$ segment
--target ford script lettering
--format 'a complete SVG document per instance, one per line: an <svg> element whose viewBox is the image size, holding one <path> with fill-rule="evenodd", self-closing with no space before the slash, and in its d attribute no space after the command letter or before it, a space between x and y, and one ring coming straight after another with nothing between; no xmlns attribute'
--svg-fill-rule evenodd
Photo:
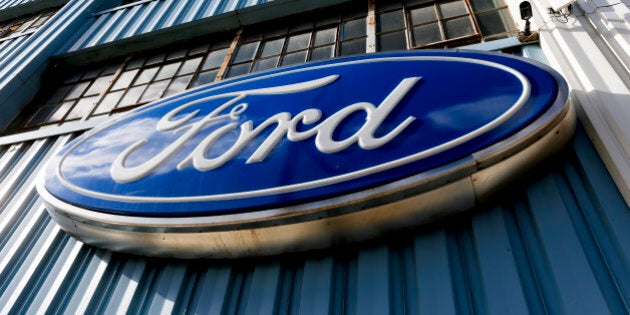
<svg viewBox="0 0 630 315"><path fill-rule="evenodd" d="M470 208L492 197L495 192L562 148L572 135L574 114L567 100L568 90L562 78L548 67L523 58L491 53L450 51L427 51L364 55L270 70L225 80L164 98L108 120L75 138L70 134L59 137L64 147L54 154L41 174L37 188L54 220L66 231L85 242L106 248L139 254L191 258L266 255L324 247L341 242L361 240L412 227Z"/></svg>
<svg viewBox="0 0 630 315"><path fill-rule="evenodd" d="M246 163L261 162L284 137L293 142L302 141L314 136L317 149L323 153L334 153L342 150L356 142L363 149L368 150L377 148L385 144L397 135L414 120L414 117L408 117L386 135L376 138L374 134L383 121L416 82L421 78L405 78L385 99L378 107L368 102L355 103L342 109L307 131L296 130L298 124L310 125L319 121L323 113L318 109L306 109L292 118L290 113L284 112L274 115L254 128L251 119L240 125L235 122L230 122L213 131L197 145L195 149L182 161L176 167L181 169L191 164L198 170L207 171L221 166L231 159L264 130L275 124L276 126L273 131L247 160ZM223 120L237 121L250 105L240 102L249 95L269 95L294 93L324 86L339 77L335 75L313 81L278 87L241 91L216 95L177 107L159 120L155 130L162 132L180 132L184 134L159 153L140 165L128 168L123 165L129 154L146 143L148 139L142 139L125 149L116 159L111 168L112 178L121 183L137 180L147 175L172 155L210 123ZM364 123L354 135L339 141L333 139L333 134L341 121L357 111L364 111L367 115ZM198 111L190 113L179 119L172 119L184 109L214 99L223 99L231 98L201 119L188 124L196 115ZM236 141L227 151L212 159L206 158L206 152L211 151L213 145L225 134L239 127L239 135Z"/></svg>

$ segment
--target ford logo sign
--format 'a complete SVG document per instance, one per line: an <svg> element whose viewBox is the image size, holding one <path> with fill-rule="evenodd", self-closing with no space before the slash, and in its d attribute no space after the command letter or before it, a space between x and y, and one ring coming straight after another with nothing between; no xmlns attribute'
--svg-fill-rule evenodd
<svg viewBox="0 0 630 315"><path fill-rule="evenodd" d="M366 55L273 70L208 85L151 103L113 119L71 141L50 160L37 187L50 213L64 230L86 242L111 249L149 255L185 257L235 257L271 254L322 247L342 241L365 239L409 227L473 207L545 157L561 148L572 135L573 115L567 101L567 86L558 74L546 66L518 57L489 53L449 51L428 51Z"/></svg>

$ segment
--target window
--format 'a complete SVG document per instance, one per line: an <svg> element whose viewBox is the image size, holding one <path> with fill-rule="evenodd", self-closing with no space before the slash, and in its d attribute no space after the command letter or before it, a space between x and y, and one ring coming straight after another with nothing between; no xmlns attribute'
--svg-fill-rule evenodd
<svg viewBox="0 0 630 315"><path fill-rule="evenodd" d="M0 38L4 38L12 36L15 36L36 30L40 27L46 22L55 14L58 9L56 8L43 11L33 14L17 18L2 22L0 22Z"/></svg>
<svg viewBox="0 0 630 315"><path fill-rule="evenodd" d="M507 8L503 0L445 0L433 1L421 0L389 1L379 0L377 4L377 43L379 51L407 49L430 47L454 47L476 42L510 36L516 33L515 25L511 21Z"/></svg>
<svg viewBox="0 0 630 315"><path fill-rule="evenodd" d="M89 118L126 110L190 88L215 81L219 68L225 59L232 36L187 47L160 51L156 53L134 56L76 71L65 80L43 103L27 123L27 127L31 127Z"/></svg>
<svg viewBox="0 0 630 315"><path fill-rule="evenodd" d="M244 27L239 30L210 38L198 38L187 43L178 43L176 47L154 49L148 52L134 54L122 59L75 69L63 69L59 86L52 91L44 92L25 112L32 115L22 114L9 129L32 128L114 114L192 88L219 80L253 72L312 61L323 60L340 56L365 53L368 33L376 39L376 50L382 51L424 48L451 47L515 35L517 31L503 0L400 0L394 1L376 0L374 29L367 21L368 1L356 1L273 21ZM45 19L46 14L41 14L29 25L36 25Z"/></svg>
<svg viewBox="0 0 630 315"><path fill-rule="evenodd" d="M313 13L295 18L289 21L285 20L269 24L246 28L241 37L225 77L231 77L248 73L258 71L310 61L323 60L339 56L366 53L366 23L367 7L365 3L355 2L339 9L320 13Z"/></svg>

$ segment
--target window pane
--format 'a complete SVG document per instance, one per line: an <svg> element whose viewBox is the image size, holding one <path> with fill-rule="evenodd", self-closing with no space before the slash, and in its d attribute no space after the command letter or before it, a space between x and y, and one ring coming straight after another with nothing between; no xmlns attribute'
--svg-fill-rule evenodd
<svg viewBox="0 0 630 315"><path fill-rule="evenodd" d="M65 98L66 100L71 99L79 98L88 86L90 82L83 82L75 85L67 95Z"/></svg>
<svg viewBox="0 0 630 315"><path fill-rule="evenodd" d="M82 78L83 79L92 79L97 77L101 70L102 69L98 68L96 69L91 69L86 71Z"/></svg>
<svg viewBox="0 0 630 315"><path fill-rule="evenodd" d="M180 69L177 74L179 75L188 74L195 72L199 65L202 59L202 57L192 59L188 60L185 61Z"/></svg>
<svg viewBox="0 0 630 315"><path fill-rule="evenodd" d="M143 86L132 87L134 88L129 89L119 104L116 108L124 107L125 106L132 105L137 103L139 98L146 87L146 85L141 85Z"/></svg>
<svg viewBox="0 0 630 315"><path fill-rule="evenodd" d="M141 67L144 64L145 58L139 57L141 58L135 58L130 61L125 68L126 69L132 69Z"/></svg>
<svg viewBox="0 0 630 315"><path fill-rule="evenodd" d="M220 49L222 50L211 51L208 55L202 67L203 70L220 67L223 62L228 51L228 49Z"/></svg>
<svg viewBox="0 0 630 315"><path fill-rule="evenodd" d="M310 60L314 60L312 61L319 60L329 59L333 57L334 57L334 45L329 45L331 46L326 46L313 49L311 55Z"/></svg>
<svg viewBox="0 0 630 315"><path fill-rule="evenodd" d="M396 10L398 11L389 12L378 15L377 27L377 32L383 32L401 29L405 27L403 18L403 14L402 10Z"/></svg>
<svg viewBox="0 0 630 315"><path fill-rule="evenodd" d="M169 83L170 83L169 79L164 81L155 82L151 84L150 84L140 100L141 102L146 101L153 100L161 98Z"/></svg>
<svg viewBox="0 0 630 315"><path fill-rule="evenodd" d="M290 52L298 50L305 49L309 46L310 38L310 33L306 33L304 34L296 35L289 37L286 50L288 52Z"/></svg>
<svg viewBox="0 0 630 315"><path fill-rule="evenodd" d="M328 29L322 30L315 32L314 39L314 46L318 46L332 43L335 42L337 29L335 28L332 28Z"/></svg>
<svg viewBox="0 0 630 315"><path fill-rule="evenodd" d="M411 21L413 25L422 24L434 21L438 20L437 19L434 6L428 6L426 7L417 8L412 10L411 11Z"/></svg>
<svg viewBox="0 0 630 315"><path fill-rule="evenodd" d="M147 65L151 65L159 63L164 61L165 57L166 57L166 53L160 53L162 54L154 55L150 56L147 61L146 64Z"/></svg>
<svg viewBox="0 0 630 315"><path fill-rule="evenodd" d="M258 60L255 65L253 71L260 71L268 69L275 68L277 64L279 57L274 57L272 58Z"/></svg>
<svg viewBox="0 0 630 315"><path fill-rule="evenodd" d="M263 44L262 52L260 56L261 57L266 57L274 55L277 55L281 53L284 42L284 38L280 38L275 40L267 41Z"/></svg>
<svg viewBox="0 0 630 315"><path fill-rule="evenodd" d="M204 45L197 46L190 49L188 53L190 55L192 55L204 53L208 50L209 46L208 44L202 44Z"/></svg>
<svg viewBox="0 0 630 315"><path fill-rule="evenodd" d="M116 105L122 96L124 92L125 91L120 91L112 92L107 94L100 103L98 107L93 114L96 115L106 113L112 110Z"/></svg>
<svg viewBox="0 0 630 315"><path fill-rule="evenodd" d="M402 7L402 1L400 0L392 0L388 1L382 0L378 0L380 1L376 1L376 9L379 10L385 10L398 8Z"/></svg>
<svg viewBox="0 0 630 315"><path fill-rule="evenodd" d="M146 83L151 81L157 72L159 68L158 67L154 67L154 68L143 69L142 71L134 83L134 85L138 85Z"/></svg>
<svg viewBox="0 0 630 315"><path fill-rule="evenodd" d="M209 83L214 82L218 72L218 70L210 70L212 71L203 72L198 75L194 81L191 86L191 88Z"/></svg>
<svg viewBox="0 0 630 315"><path fill-rule="evenodd" d="M464 18L459 18L451 20L445 21L444 24L445 32L445 36L449 39L456 38L460 37L474 34L473 25L472 27L471 21L469 17L462 17Z"/></svg>
<svg viewBox="0 0 630 315"><path fill-rule="evenodd" d="M114 75L108 75L110 76L101 77L94 81L94 82L90 87L85 94L86 95L91 95L100 94L100 93L105 91L109 85L113 76Z"/></svg>
<svg viewBox="0 0 630 315"><path fill-rule="evenodd" d="M451 1L453 2L440 3L439 6L440 11L442 16L442 18L448 18L460 15L467 14L468 12L467 8L464 2L462 1Z"/></svg>
<svg viewBox="0 0 630 315"><path fill-rule="evenodd" d="M165 94L165 96L167 96L178 93L184 91L187 87L189 82L192 77L192 75L187 76L179 77L173 80L171 84L168 88Z"/></svg>
<svg viewBox="0 0 630 315"><path fill-rule="evenodd" d="M238 47L233 60L233 63L237 63L245 61L251 60L254 58L259 42L255 42L247 44Z"/></svg>
<svg viewBox="0 0 630 315"><path fill-rule="evenodd" d="M366 50L365 45L365 40L355 40L357 41L345 42L341 43L340 46L340 54L341 56L346 55L350 55L354 54L365 53Z"/></svg>
<svg viewBox="0 0 630 315"><path fill-rule="evenodd" d="M478 11L486 10L498 7L506 6L503 0L472 0L471 2L473 9L473 10Z"/></svg>
<svg viewBox="0 0 630 315"><path fill-rule="evenodd" d="M97 101L98 97L96 96L94 97L84 98L79 100L73 108L66 118L66 119L70 120L71 119L77 119L86 116L91 110L95 102Z"/></svg>
<svg viewBox="0 0 630 315"><path fill-rule="evenodd" d="M340 39L345 40L365 36L366 34L366 25L364 17L363 19L360 19L346 22L342 24L342 35Z"/></svg>
<svg viewBox="0 0 630 315"><path fill-rule="evenodd" d="M60 102L72 87L72 85L66 85L68 86L63 86L55 91L55 93L49 98L47 102L50 103L55 103Z"/></svg>
<svg viewBox="0 0 630 315"><path fill-rule="evenodd" d="M378 37L378 51L401 50L406 50L406 45L405 32L401 31L397 32L380 35Z"/></svg>
<svg viewBox="0 0 630 315"><path fill-rule="evenodd" d="M175 74L180 66L181 62L177 62L175 63L167 64L163 66L162 67L155 78L156 81L161 80L168 78L172 78Z"/></svg>
<svg viewBox="0 0 630 315"><path fill-rule="evenodd" d="M187 48L183 48L174 52L169 53L166 59L167 60L172 60L185 57L187 52Z"/></svg>
<svg viewBox="0 0 630 315"><path fill-rule="evenodd" d="M303 51L299 52L285 55L281 63L282 66L287 65L289 65L298 63L302 63L306 61L306 57L307 53L306 51Z"/></svg>
<svg viewBox="0 0 630 315"><path fill-rule="evenodd" d="M506 32L510 30L508 25L510 25L511 21L508 14L507 9L496 11L480 14L477 15L478 20L481 33L485 36L495 34Z"/></svg>
<svg viewBox="0 0 630 315"><path fill-rule="evenodd" d="M48 105L40 108L35 116L30 120L29 125L37 125L47 121L48 118L53 111L57 109L57 105Z"/></svg>
<svg viewBox="0 0 630 315"><path fill-rule="evenodd" d="M116 90L129 87L135 76L138 72L139 70L137 69L135 70L129 70L122 73L119 77L114 85L113 84L112 90Z"/></svg>
<svg viewBox="0 0 630 315"><path fill-rule="evenodd" d="M247 63L238 65L234 65L230 67L228 72L227 77L231 77L248 73L251 65L251 62Z"/></svg>
<svg viewBox="0 0 630 315"><path fill-rule="evenodd" d="M70 109L74 103L74 101L70 101L72 102L64 102L47 121L50 122L60 121L66 114Z"/></svg>
<svg viewBox="0 0 630 315"><path fill-rule="evenodd" d="M439 27L437 23L430 24L421 26L413 28L413 36L414 46L420 46L441 41L442 40Z"/></svg>

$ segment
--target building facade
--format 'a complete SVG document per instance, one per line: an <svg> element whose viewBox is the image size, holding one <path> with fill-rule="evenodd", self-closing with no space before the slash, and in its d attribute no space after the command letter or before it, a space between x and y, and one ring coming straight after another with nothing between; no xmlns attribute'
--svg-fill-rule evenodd
<svg viewBox="0 0 630 315"><path fill-rule="evenodd" d="M117 1L87 0L53 1L36 0L0 0L0 179L0 314L25 313L346 313L350 314L417 313L517 313L624 314L630 312L630 128L624 123L630 112L630 3L626 1L532 1L531 34L523 34L526 22L520 18L521 2L509 0L401 1L370 0L354 1L325 0L230 1L170 0ZM519 55L549 64L567 79L579 121L575 137L567 148L474 209L433 223L372 240L313 251L233 260L187 260L141 257L109 251L81 243L62 231L49 216L34 186L45 162L73 138L126 111L188 89L258 71L321 60L387 51L448 48L486 50Z"/></svg>

